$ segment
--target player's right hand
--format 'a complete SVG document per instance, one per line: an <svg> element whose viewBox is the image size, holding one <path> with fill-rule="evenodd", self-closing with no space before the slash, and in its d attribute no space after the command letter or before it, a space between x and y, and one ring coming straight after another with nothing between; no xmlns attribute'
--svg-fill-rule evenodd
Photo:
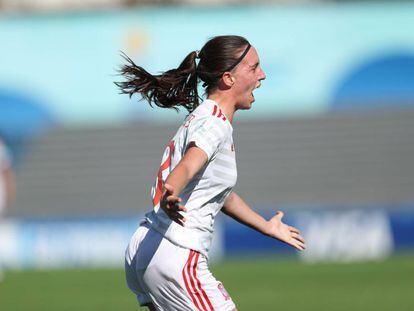
<svg viewBox="0 0 414 311"><path fill-rule="evenodd" d="M174 188L168 184L164 184L164 190L163 195L160 204L160 206L168 216L172 220L183 227L186 220L184 216L179 213L188 211L184 206L179 203L183 200L174 194Z"/></svg>

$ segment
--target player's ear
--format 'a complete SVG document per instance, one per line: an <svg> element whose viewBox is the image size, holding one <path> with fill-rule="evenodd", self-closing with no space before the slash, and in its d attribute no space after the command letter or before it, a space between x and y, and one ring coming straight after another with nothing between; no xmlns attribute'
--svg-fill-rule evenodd
<svg viewBox="0 0 414 311"><path fill-rule="evenodd" d="M234 79L233 75L229 72L224 72L222 76L222 80L224 85L229 88L234 85Z"/></svg>

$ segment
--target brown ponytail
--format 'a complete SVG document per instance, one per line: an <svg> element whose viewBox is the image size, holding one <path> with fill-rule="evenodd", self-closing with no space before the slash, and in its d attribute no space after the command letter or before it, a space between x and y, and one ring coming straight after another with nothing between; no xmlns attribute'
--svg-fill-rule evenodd
<svg viewBox="0 0 414 311"><path fill-rule="evenodd" d="M197 88L199 80L203 81L203 87L206 87L206 93L209 94L217 88L220 80L224 72L231 71L237 66L248 51L250 47L250 43L243 37L231 35L213 37L207 42L199 52L192 52L186 56L178 68L167 71L159 75L153 75L149 73L143 68L137 65L127 56L123 54L127 64L121 67L120 72L127 80L123 82L115 82L123 94L129 94L130 98L134 93L140 93L142 97L148 101L151 106L156 105L163 108L172 108L177 110L181 106L191 112L199 105L199 99ZM196 58L199 58L199 64L196 63Z"/></svg>
<svg viewBox="0 0 414 311"><path fill-rule="evenodd" d="M135 93L140 93L144 99L148 101L151 106L156 105L163 108L172 108L177 110L181 106L191 112L199 105L199 98L197 89L196 60L197 53L194 51L187 55L178 68L167 71L159 75L153 75L149 73L143 68L137 65L127 56L123 54L127 64L121 67L120 72L126 79L126 81L114 83L120 88L122 94L129 94L130 98Z"/></svg>

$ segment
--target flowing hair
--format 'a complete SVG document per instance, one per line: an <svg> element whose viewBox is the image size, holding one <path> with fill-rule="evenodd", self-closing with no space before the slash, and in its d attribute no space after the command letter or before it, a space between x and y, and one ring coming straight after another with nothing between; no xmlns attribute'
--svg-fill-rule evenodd
<svg viewBox="0 0 414 311"><path fill-rule="evenodd" d="M152 75L143 68L135 64L127 55L121 54L127 63L119 69L120 74L125 78L125 81L115 83L119 88L122 94L127 94L131 97L137 93L141 94L142 98L148 101L151 107L155 105L162 108L171 108L176 110L180 107L184 107L189 113L199 106L201 99L198 94L198 84L199 80L203 81L203 87L206 87L207 95L217 87L223 73L234 69L247 52L250 47L249 43L245 38L238 36L218 36L209 40L200 51L194 51L188 54L177 68L166 71L158 75Z"/></svg>

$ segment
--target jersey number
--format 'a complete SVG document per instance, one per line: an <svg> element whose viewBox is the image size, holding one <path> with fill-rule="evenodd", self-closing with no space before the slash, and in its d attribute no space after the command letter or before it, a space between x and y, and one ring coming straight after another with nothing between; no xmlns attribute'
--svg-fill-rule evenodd
<svg viewBox="0 0 414 311"><path fill-rule="evenodd" d="M174 140L170 141L164 153L163 160L162 158L162 163L159 169L156 182L156 187L155 192L153 198L153 205L154 207L159 204L160 201L162 196L163 188L163 173L165 170L169 170L171 163L171 158L173 154L174 150Z"/></svg>

